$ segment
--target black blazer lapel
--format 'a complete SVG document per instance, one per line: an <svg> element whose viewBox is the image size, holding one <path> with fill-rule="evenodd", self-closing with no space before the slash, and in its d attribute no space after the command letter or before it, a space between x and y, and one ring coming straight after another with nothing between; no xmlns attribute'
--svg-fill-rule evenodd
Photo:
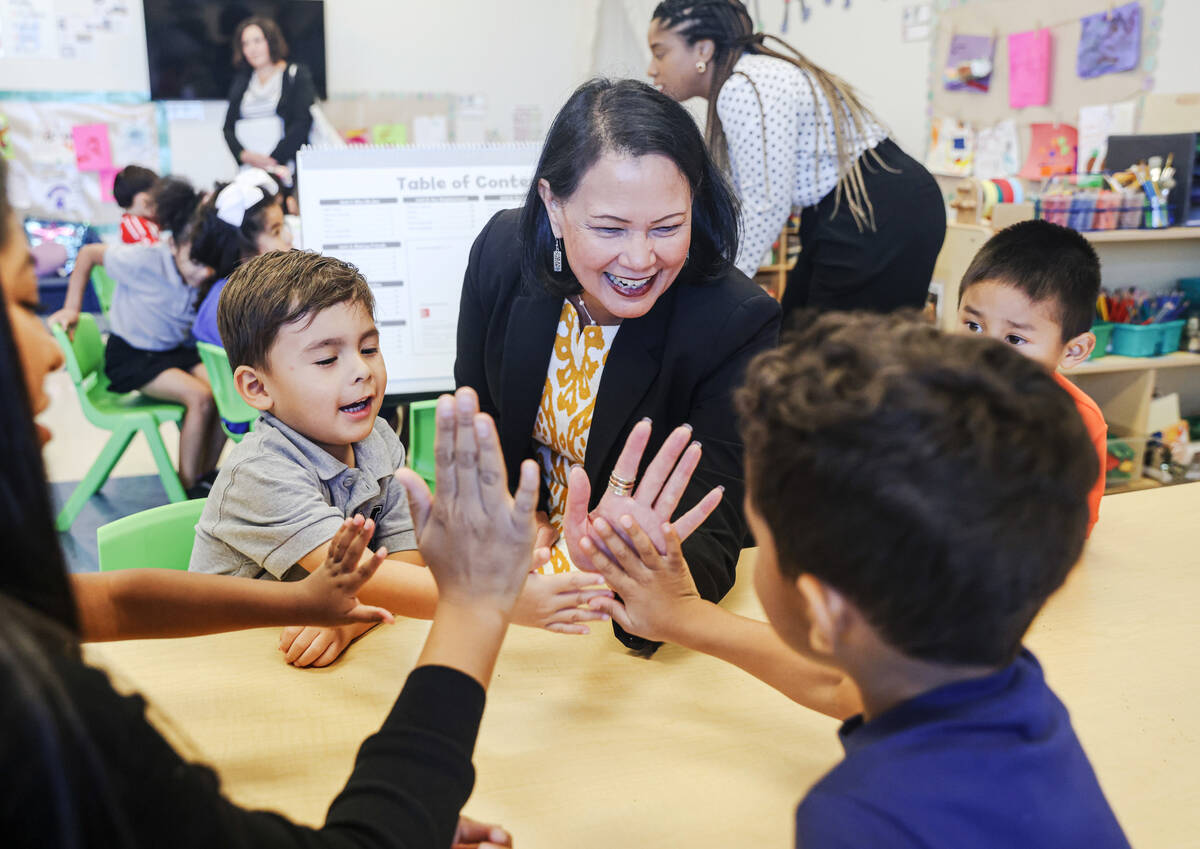
<svg viewBox="0 0 1200 849"><path fill-rule="evenodd" d="M611 453L614 460L619 452L618 439L623 439L634 423L631 418L640 402L654 383L661 368L669 318L674 308L675 292L673 287L660 298L650 312L641 317L624 321L615 338L604 367L596 400L592 424L589 433L584 467L592 481L606 480L606 475L612 470L601 468ZM594 486L591 500L594 507L603 493L602 487Z"/></svg>
<svg viewBox="0 0 1200 849"><path fill-rule="evenodd" d="M499 409L504 411L499 423L499 435L511 482L515 481L521 461L531 455L530 447L538 408L543 392L563 301L546 294L520 295L513 300L501 353L500 394L497 400Z"/></svg>

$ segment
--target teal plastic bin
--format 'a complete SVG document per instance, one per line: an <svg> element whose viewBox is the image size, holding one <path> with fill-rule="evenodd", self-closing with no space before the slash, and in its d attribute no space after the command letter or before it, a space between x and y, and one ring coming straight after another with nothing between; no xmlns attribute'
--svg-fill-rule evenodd
<svg viewBox="0 0 1200 849"><path fill-rule="evenodd" d="M1131 357L1148 357L1164 355L1178 350L1181 333L1186 323L1183 319L1159 324L1142 325L1116 324L1112 331L1111 353Z"/></svg>
<svg viewBox="0 0 1200 849"><path fill-rule="evenodd" d="M1112 332L1115 324L1111 322L1098 322L1091 327L1091 331L1095 337L1096 341L1093 351L1089 358L1093 360L1106 356L1109 352L1109 348L1111 341Z"/></svg>

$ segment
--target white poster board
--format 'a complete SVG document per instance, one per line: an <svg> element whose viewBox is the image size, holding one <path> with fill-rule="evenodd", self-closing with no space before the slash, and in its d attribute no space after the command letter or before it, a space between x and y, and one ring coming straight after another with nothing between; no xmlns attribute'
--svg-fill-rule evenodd
<svg viewBox="0 0 1200 849"><path fill-rule="evenodd" d="M539 152L538 145L505 145L373 148L360 146L331 150L301 149L297 159L304 247L351 262L360 269L374 293L381 349L388 372L387 395L402 395L452 390L459 301L470 248L482 228L497 211L523 205Z"/></svg>

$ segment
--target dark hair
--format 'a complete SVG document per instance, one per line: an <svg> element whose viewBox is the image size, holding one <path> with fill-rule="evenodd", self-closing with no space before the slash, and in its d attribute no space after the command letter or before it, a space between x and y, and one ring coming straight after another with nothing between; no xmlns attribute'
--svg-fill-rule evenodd
<svg viewBox="0 0 1200 849"><path fill-rule="evenodd" d="M688 181L692 195L692 236L688 264L693 280L713 280L730 268L738 248L738 204L735 196L709 154L693 118L682 106L645 83L629 80L593 79L577 88L555 118L544 143L522 212L520 228L523 240L522 271L525 280L540 280L553 294L564 296L580 292L580 285L567 265L557 274L551 264L554 239L547 212L538 192L539 181L545 179L556 198L567 199L574 193L585 174L606 152L634 157L655 154L670 158Z"/></svg>
<svg viewBox="0 0 1200 849"><path fill-rule="evenodd" d="M235 270L222 291L218 306L218 326L231 366L266 367L268 354L281 327L309 316L309 323L322 310L341 303L360 303L369 313L374 314L374 298L364 278L354 265L310 251L274 251L249 259Z"/></svg>
<svg viewBox="0 0 1200 849"><path fill-rule="evenodd" d="M134 197L139 193L152 190L159 180L158 175L150 169L135 165L128 165L122 169L115 175L112 192L115 200L121 208L128 209L133 203Z"/></svg>
<svg viewBox="0 0 1200 849"><path fill-rule="evenodd" d="M287 43L278 25L270 18L259 16L252 16L239 23L234 32L231 43L233 64L235 68L241 68L247 64L242 50L242 37L245 29L250 26L257 26L262 32L269 48L269 57L272 62L278 62L287 58L289 53Z"/></svg>
<svg viewBox="0 0 1200 849"><path fill-rule="evenodd" d="M0 536L6 548L0 571L0 592L38 611L74 633L78 633L77 613L68 582L66 566L59 546L39 443L36 436L29 396L4 298L0 298L0 492ZM0 247L5 246L8 236L7 220L11 210L7 194L7 163L0 157L0 215L4 224Z"/></svg>
<svg viewBox="0 0 1200 849"><path fill-rule="evenodd" d="M213 274L199 289L196 303L202 303L215 282L230 275L239 263L257 253L256 238L264 232L267 209L282 204L282 196L277 192L273 194L265 193L263 198L245 211L241 225L236 227L219 218L216 209L217 196L228 183L218 183L211 194L197 207L190 225L192 260L213 269Z"/></svg>
<svg viewBox="0 0 1200 849"><path fill-rule="evenodd" d="M717 108L719 92L728 80L738 59L745 53L767 56L793 64L802 70L815 100L822 96L829 105L833 121L832 130L839 175L837 201L845 199L858 229L874 228L873 208L863 182L860 159L853 142L867 134L868 124L879 122L848 83L812 62L793 46L776 36L755 32L751 15L741 0L665 0L656 6L651 19L661 21L664 28L676 30L689 46L705 39L714 43L711 84L708 96L706 135L714 156L723 168L728 168L728 154L725 136ZM815 114L818 151L825 140L824 111L818 106ZM877 166L890 170L874 151L868 151ZM777 42L783 50L776 50L765 45L767 38ZM822 155L814 157L814 174L819 172Z"/></svg>
<svg viewBox="0 0 1200 849"><path fill-rule="evenodd" d="M190 225L195 211L200 202L201 197L187 180L177 177L169 176L161 179L153 190L155 206L155 219L162 230L170 232L177 245L183 245L190 241Z"/></svg>
<svg viewBox="0 0 1200 849"><path fill-rule="evenodd" d="M1098 255L1088 240L1075 230L1043 220L1030 220L1011 225L992 236L977 253L964 274L960 288L960 300L970 286L983 281L1000 283L1021 290L1034 304L1050 301L1056 306L1063 342L1088 331L1094 321L1096 304L1100 291L1101 273Z"/></svg>
<svg viewBox="0 0 1200 849"><path fill-rule="evenodd" d="M1012 660L1034 615L1065 578L1082 551L1089 517L1087 495L1097 478L1097 457L1072 399L1041 366L1003 343L973 335L945 335L910 316L830 313L791 333L779 348L756 356L736 397L746 451L747 482L752 504L765 519L776 544L781 572L791 578L808 572L846 595L889 645L911 657L954 664L1002 665Z"/></svg>

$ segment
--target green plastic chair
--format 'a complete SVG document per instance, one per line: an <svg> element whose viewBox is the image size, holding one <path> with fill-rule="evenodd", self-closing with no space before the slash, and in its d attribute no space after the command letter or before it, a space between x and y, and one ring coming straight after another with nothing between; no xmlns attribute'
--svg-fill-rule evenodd
<svg viewBox="0 0 1200 849"><path fill-rule="evenodd" d="M90 280L104 315L107 316L110 310L116 282L106 271L102 265L93 266L90 276Z"/></svg>
<svg viewBox="0 0 1200 849"><path fill-rule="evenodd" d="M55 521L58 531L68 530L88 499L106 482L113 468L139 430L146 438L168 498L172 502L184 501L187 497L161 437L159 426L166 422L181 423L185 409L182 405L150 398L137 392L118 394L109 390L109 382L104 371L104 346L93 315L80 314L73 341L59 325L52 325L51 330L64 354L67 369L75 386L84 415L88 421L112 434L99 455L82 480L71 494Z"/></svg>
<svg viewBox="0 0 1200 849"><path fill-rule="evenodd" d="M222 428L228 437L238 443L246 434L231 431L227 425L233 423L253 425L261 413L244 401L235 388L233 372L224 349L211 343L197 342L197 350L208 375Z"/></svg>
<svg viewBox="0 0 1200 849"><path fill-rule="evenodd" d="M195 528L207 499L195 499L153 508L130 515L101 526L97 530L99 570L103 572L135 568L160 568L187 571L195 538Z"/></svg>
<svg viewBox="0 0 1200 849"><path fill-rule="evenodd" d="M436 463L434 449L434 444L436 429L436 399L410 402L408 409L409 444L407 455L408 465L422 477L433 491L435 484L435 473Z"/></svg>

